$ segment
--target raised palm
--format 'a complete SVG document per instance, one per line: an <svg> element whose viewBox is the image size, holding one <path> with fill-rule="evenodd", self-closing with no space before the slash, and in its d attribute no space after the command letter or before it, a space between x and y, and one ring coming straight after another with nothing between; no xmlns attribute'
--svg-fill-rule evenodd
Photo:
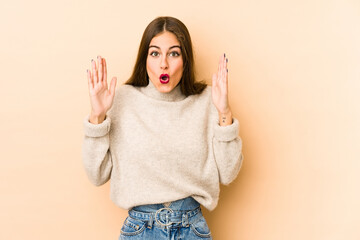
<svg viewBox="0 0 360 240"><path fill-rule="evenodd" d="M92 71L87 70L87 74L91 107L91 116L100 118L104 119L107 112L111 107L114 99L116 83L117 81L116 77L113 77L110 84L110 88L108 88L107 79L107 70L106 63L105 59L98 56L97 61L97 65L95 60L91 60L91 65Z"/></svg>
<svg viewBox="0 0 360 240"><path fill-rule="evenodd" d="M212 96L213 102L219 113L220 114L225 114L231 111L230 110L230 109L228 101L228 76L227 63L227 59L224 54L220 58L218 68L218 72L213 74L212 79Z"/></svg>

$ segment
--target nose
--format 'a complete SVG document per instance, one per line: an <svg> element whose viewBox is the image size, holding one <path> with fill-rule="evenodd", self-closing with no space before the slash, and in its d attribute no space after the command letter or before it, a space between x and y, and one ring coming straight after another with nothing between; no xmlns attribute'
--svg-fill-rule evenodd
<svg viewBox="0 0 360 240"><path fill-rule="evenodd" d="M167 57L168 56L164 55L161 57L160 68L163 69L167 69L168 67L168 62Z"/></svg>

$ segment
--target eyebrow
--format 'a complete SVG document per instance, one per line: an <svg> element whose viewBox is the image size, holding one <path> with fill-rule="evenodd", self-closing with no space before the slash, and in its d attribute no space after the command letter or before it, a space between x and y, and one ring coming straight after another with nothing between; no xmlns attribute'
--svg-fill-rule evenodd
<svg viewBox="0 0 360 240"><path fill-rule="evenodd" d="M181 46L177 45L173 45L175 46L171 46L169 49L169 50L173 48L177 48L176 47L181 49ZM155 45L150 45L149 48L153 47L159 49L161 48Z"/></svg>

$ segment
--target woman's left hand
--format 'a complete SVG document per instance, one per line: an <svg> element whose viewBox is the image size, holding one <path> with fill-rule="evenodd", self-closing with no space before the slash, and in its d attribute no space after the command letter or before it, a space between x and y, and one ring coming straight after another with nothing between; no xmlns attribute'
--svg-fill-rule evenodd
<svg viewBox="0 0 360 240"><path fill-rule="evenodd" d="M232 117L228 99L228 73L227 64L228 60L224 54L220 58L219 64L218 67L218 72L213 74L212 79L212 96L213 102L218 111L219 115L219 123L223 126L228 125L232 123Z"/></svg>

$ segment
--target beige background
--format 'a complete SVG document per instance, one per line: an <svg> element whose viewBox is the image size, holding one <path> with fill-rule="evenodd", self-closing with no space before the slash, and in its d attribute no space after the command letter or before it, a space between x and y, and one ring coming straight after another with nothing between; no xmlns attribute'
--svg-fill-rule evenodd
<svg viewBox="0 0 360 240"><path fill-rule="evenodd" d="M117 76L120 82L125 81L131 72L142 33L149 22L158 15L170 15L180 18L188 27L194 42L198 77L210 81L212 72L216 70L218 56L224 52L228 55L231 106L241 125L240 134L244 143L244 165L237 179L228 187L222 186L219 206L212 212L204 211L215 239L227 240L234 239L254 240L341 239L353 240L360 239L360 155L359 151L360 135L360 2L356 0L288 0L192 1L77 1L13 0L0 2L0 64L1 68L0 107L1 154L0 173L0 239L55 239L116 239L127 212L116 207L109 199L109 184L99 187L92 186L85 175L81 162L82 120L90 109L87 87L86 70L90 65L90 60L100 54L107 59L109 77Z"/></svg>

